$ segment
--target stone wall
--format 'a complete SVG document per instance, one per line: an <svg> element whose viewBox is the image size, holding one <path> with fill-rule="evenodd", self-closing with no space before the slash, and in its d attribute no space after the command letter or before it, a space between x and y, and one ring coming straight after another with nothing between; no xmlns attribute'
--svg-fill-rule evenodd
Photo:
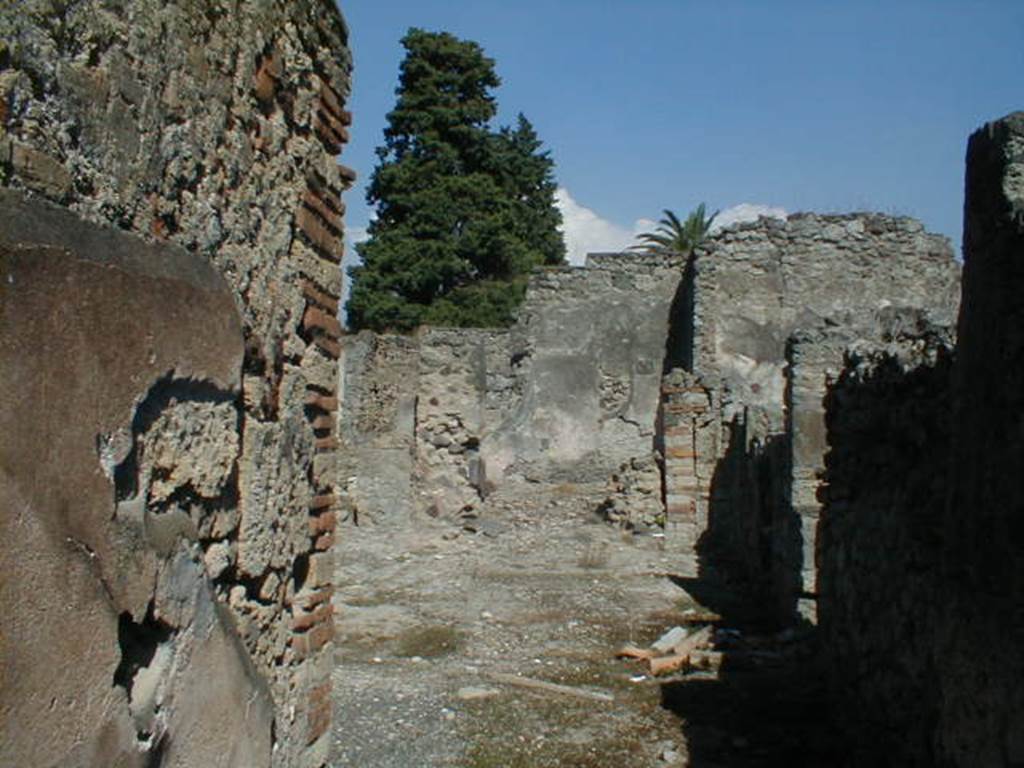
<svg viewBox="0 0 1024 768"><path fill-rule="evenodd" d="M403 519L395 512L409 509L412 497L411 483L415 443L414 439L420 353L418 340L413 337L374 334L368 331L342 339L341 367L339 399L344 405L339 414L339 431L344 443L339 483L342 490L342 520L356 524Z"/></svg>
<svg viewBox="0 0 1024 768"><path fill-rule="evenodd" d="M371 517L389 514L369 496L387 499L392 515L405 513L398 505L409 499L411 511L450 516L472 509L482 496L506 483L604 481L628 473L658 471L655 453L659 392L671 310L681 276L679 261L629 254L593 255L586 266L542 270L533 275L517 323L508 330L464 329L424 329L408 339L364 334L344 339L344 392L342 431L350 459L347 477L351 502ZM661 498L645 492L645 509L661 508ZM393 461L385 472L377 472L383 450ZM376 424L372 437L360 424Z"/></svg>
<svg viewBox="0 0 1024 768"><path fill-rule="evenodd" d="M942 622L956 619L943 604L944 593L937 576L942 547L941 519L950 467L950 374L953 363L952 337L948 329L910 321L902 331L891 335L886 343L849 351L827 397L827 471L817 535L819 615L822 647L829 658L833 687L844 714L843 724L861 750L860 762L881 765L937 765L931 743L940 694L934 647L935 629Z"/></svg>
<svg viewBox="0 0 1024 768"><path fill-rule="evenodd" d="M671 307L681 278L681 264L676 260L628 254L591 254L584 268L547 269L534 277L516 325L511 329L512 355L522 381L521 394L482 451L490 476L518 475L529 479L562 480L603 480L630 458L651 453L654 444L656 415Z"/></svg>
<svg viewBox="0 0 1024 768"><path fill-rule="evenodd" d="M472 510L483 495L489 491L486 468L482 455L483 445L502 413L499 404L497 414L493 409L495 397L501 392L490 392L488 384L494 380L489 369L497 362L507 364L507 332L478 329L424 329L419 336L420 347L413 478L416 491L413 509L435 516L453 517Z"/></svg>
<svg viewBox="0 0 1024 768"><path fill-rule="evenodd" d="M964 232L964 291L953 385L954 395L951 492L942 516L945 536L944 583L953 586L946 607L949 619L943 626L938 647L939 658L950 660L943 666L943 705L937 726L939 758L953 765L1018 765L1024 763L1024 691L1014 682L1024 676L1024 562L1019 555L1024 544L1024 503L1019 472L1024 463L1024 396L1019 385L1024 373L1024 310L1020 299L1024 284L1024 113L1018 112L976 131L968 143Z"/></svg>
<svg viewBox="0 0 1024 768"><path fill-rule="evenodd" d="M693 310L677 335L685 349L675 354L705 390L716 417L706 420L691 439L697 450L692 496L702 559L728 563L738 574L769 589L781 613L814 617L814 533L817 523L817 479L824 451L822 402L830 374L838 370L842 349L817 348L799 335L800 330L828 326L858 329L872 339L882 332L872 324L886 307L925 308L938 324L951 324L957 305L959 272L947 240L925 232L918 221L872 214L829 216L798 214L785 221L766 219L729 228L698 249L682 293ZM666 474L666 488L676 481ZM711 457L700 450L715 450Z"/></svg>
<svg viewBox="0 0 1024 768"><path fill-rule="evenodd" d="M818 553L822 643L843 717L866 764L1006 767L1024 764L1024 697L1017 682L1024 673L1022 593L1024 578L1019 552L1024 543L1019 472L1024 456L1024 404L1019 386L1024 362L1019 296L1024 288L1024 114L1017 113L975 132L968 145L965 217L963 298L954 353L947 333L925 327L906 335L898 346L850 355L827 401L828 453Z"/></svg>
<svg viewBox="0 0 1024 768"><path fill-rule="evenodd" d="M153 765L270 766L275 702L262 675L255 670L223 601L232 578L224 566L236 547L242 331L229 288L206 261L172 246L147 244L132 236L86 223L64 210L0 189L0 421L5 439L0 442L0 531L4 577L0 582L3 640L0 644L0 762L6 765Z"/></svg>
<svg viewBox="0 0 1024 768"><path fill-rule="evenodd" d="M219 462L236 450L220 499L224 510L207 520L205 566L219 605L226 604L258 677L266 678L274 700L273 759L277 765L323 765L330 745L331 589L337 441L335 435L342 217L340 194L354 176L334 159L347 139L349 71L348 32L333 3L322 0L239 2L179 2L92 0L66 4L27 0L0 9L0 183L54 201L82 217L182 247L213 266L227 284L245 339L234 423L212 413L209 439L231 432L239 445L217 454ZM136 467L126 498L135 498L150 476L149 504L182 504L184 490L205 482L194 476L182 450L159 436L197 429L190 405L156 418L153 440L143 451L160 461ZM185 320L200 345L205 329ZM238 752L232 764L254 764ZM133 421L129 401L122 419ZM133 622L145 618L133 609Z"/></svg>
<svg viewBox="0 0 1024 768"><path fill-rule="evenodd" d="M823 402L828 381L841 367L845 344L820 346L798 335L799 328L844 327L873 340L884 334L880 317L896 306L926 308L938 324L953 322L960 273L946 239L926 233L916 221L877 215L821 216L806 214L787 221L767 220L733 227L714 237L682 271L680 262L627 254L592 256L586 267L539 271L533 278L517 323L507 331L428 330L403 343L419 363L382 357L381 364L346 372L356 394L378 380L403 394L413 421L396 422L383 404L366 417L388 426L370 445L356 430L348 442L377 452L387 443L393 460L385 473L376 471L381 454L351 455L357 506L385 515L368 496L383 500L393 512L409 499L412 510L452 516L471 509L483 494L508 482L610 482L606 516L625 526L665 524L667 545L680 557L724 564L765 588L781 616L814 618L815 540L819 504L817 497L825 450ZM393 347L399 340L345 341L354 359L364 360L363 345ZM362 414L363 403L355 393L350 406Z"/></svg>

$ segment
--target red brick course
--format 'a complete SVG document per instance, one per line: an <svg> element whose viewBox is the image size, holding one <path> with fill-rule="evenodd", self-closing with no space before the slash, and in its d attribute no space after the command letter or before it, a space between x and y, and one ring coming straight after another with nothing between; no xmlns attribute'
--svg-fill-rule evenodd
<svg viewBox="0 0 1024 768"><path fill-rule="evenodd" d="M343 332L339 321L333 316L313 304L307 306L306 310L303 316L303 329L307 331L320 331L325 333L335 339L341 336Z"/></svg>
<svg viewBox="0 0 1024 768"><path fill-rule="evenodd" d="M336 512L329 511L325 513L317 516L313 516L309 518L309 529L311 537L317 537L324 533L330 533L334 531L336 527L337 519Z"/></svg>
<svg viewBox="0 0 1024 768"><path fill-rule="evenodd" d="M296 222L299 228L317 250L319 256L333 263L340 264L343 253L343 246L342 239L324 223L320 216L312 210L304 205L300 205L296 213Z"/></svg>
<svg viewBox="0 0 1024 768"><path fill-rule="evenodd" d="M336 397L326 395L313 391L309 391L306 396L305 403L306 405L318 408L323 411L328 412L336 412L338 408L338 401Z"/></svg>

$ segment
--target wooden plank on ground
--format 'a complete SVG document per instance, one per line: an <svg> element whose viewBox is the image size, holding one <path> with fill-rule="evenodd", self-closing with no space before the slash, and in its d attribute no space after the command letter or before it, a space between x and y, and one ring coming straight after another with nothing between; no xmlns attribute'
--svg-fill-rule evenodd
<svg viewBox="0 0 1024 768"><path fill-rule="evenodd" d="M486 673L485 677L495 682L535 691L576 697L594 701L609 702L614 702L614 696L606 693L587 690L516 675L500 673Z"/></svg>

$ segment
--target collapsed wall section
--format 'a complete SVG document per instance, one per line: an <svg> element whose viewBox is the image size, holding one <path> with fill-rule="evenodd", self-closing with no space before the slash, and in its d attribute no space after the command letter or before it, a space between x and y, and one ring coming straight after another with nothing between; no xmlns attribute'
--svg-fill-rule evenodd
<svg viewBox="0 0 1024 768"><path fill-rule="evenodd" d="M350 59L345 25L333 3L322 0L208 3L92 0L59 4L30 0L0 9L0 183L45 197L82 217L180 246L211 263L227 282L244 334L236 469L229 482L237 499L235 512L218 523L226 542L205 563L220 600L227 603L257 672L268 680L276 703L274 762L281 765L323 765L330 745L331 589L337 441L335 429L343 205L339 196L355 175L335 161L347 138Z"/></svg>

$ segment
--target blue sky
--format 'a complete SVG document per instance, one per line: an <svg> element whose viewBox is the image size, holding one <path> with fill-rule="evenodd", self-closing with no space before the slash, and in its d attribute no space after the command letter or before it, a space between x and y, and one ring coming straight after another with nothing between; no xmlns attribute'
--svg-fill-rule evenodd
<svg viewBox="0 0 1024 768"><path fill-rule="evenodd" d="M704 200L712 210L746 205L826 212L873 210L916 217L960 246L964 151L969 133L986 121L1024 107L1024 0L817 0L611 1L591 0L447 0L352 1L339 3L350 27L354 58L353 137L342 161L358 170L361 182L347 195L349 228L357 235L372 215L364 200L364 185L372 171L403 54L399 40L410 26L447 31L482 44L504 82L496 92L502 125L524 111L554 158L571 251L618 249L667 207L683 215Z"/></svg>

